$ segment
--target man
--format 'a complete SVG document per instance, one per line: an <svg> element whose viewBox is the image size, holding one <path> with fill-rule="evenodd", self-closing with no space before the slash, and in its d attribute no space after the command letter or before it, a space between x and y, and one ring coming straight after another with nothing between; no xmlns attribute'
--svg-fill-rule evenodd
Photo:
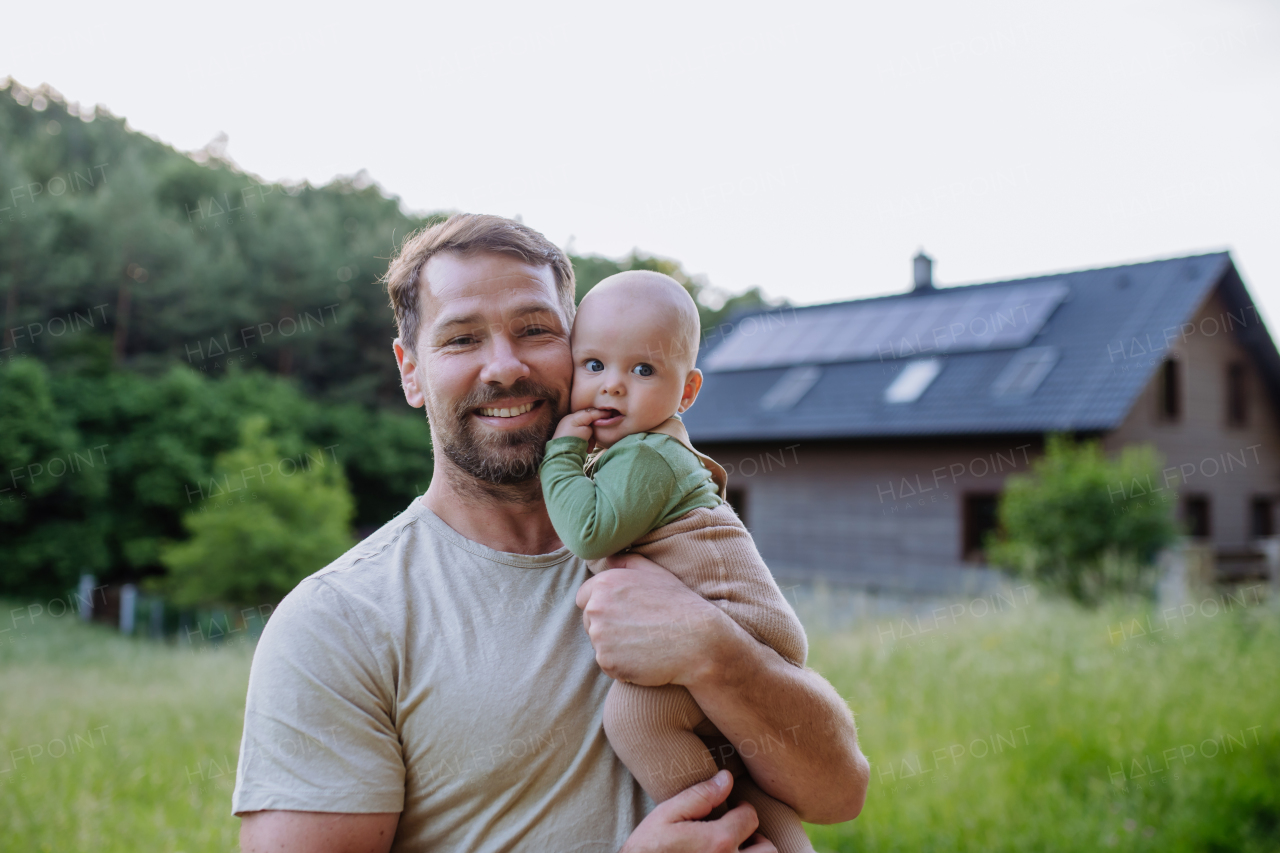
<svg viewBox="0 0 1280 853"><path fill-rule="evenodd" d="M244 851L577 851L599 853L654 851L774 850L756 835L752 807L740 805L713 821L699 821L728 797L732 777L724 771L644 814L650 803L608 746L602 727L603 701L612 677L646 685L683 684L733 745L761 787L813 823L850 820L860 812L869 776L850 713L836 692L816 673L790 665L659 566L638 557L614 558L614 569L591 578L585 564L562 547L546 515L537 474L545 443L567 408L572 370L569 335L574 309L574 277L567 256L538 233L498 216L458 215L407 240L385 277L400 332L394 346L407 402L426 409L437 459L431 486L407 510L325 569L302 582L276 609L254 656L233 811L242 816L241 844Z"/></svg>

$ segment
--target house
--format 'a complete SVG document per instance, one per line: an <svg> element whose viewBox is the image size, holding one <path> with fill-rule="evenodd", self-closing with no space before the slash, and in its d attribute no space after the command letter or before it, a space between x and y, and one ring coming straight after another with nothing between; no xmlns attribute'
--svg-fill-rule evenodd
<svg viewBox="0 0 1280 853"><path fill-rule="evenodd" d="M831 582L894 592L940 594L987 588L997 576L982 565L982 539L994 526L996 502L1008 476L1027 472L1052 432L1098 438L1109 452L1134 443L1152 443L1165 458L1164 476L1150 484L1116 483L1110 497L1120 512L1133 500L1167 500L1192 539L1216 555L1219 572L1265 573L1261 546L1275 531L1275 504L1280 495L1280 357L1229 255L1225 252L959 287L935 288L928 256L916 256L914 290L891 296L743 314L710 334L698 359L706 380L698 402L684 417L693 441L730 471L730 496L778 579Z"/></svg>

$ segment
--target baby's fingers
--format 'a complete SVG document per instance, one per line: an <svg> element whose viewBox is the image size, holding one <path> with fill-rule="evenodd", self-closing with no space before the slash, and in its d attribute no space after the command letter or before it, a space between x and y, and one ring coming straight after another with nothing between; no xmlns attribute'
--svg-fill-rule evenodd
<svg viewBox="0 0 1280 853"><path fill-rule="evenodd" d="M572 422L578 426L589 426L599 419L603 413L599 409L593 408L587 408L571 414Z"/></svg>

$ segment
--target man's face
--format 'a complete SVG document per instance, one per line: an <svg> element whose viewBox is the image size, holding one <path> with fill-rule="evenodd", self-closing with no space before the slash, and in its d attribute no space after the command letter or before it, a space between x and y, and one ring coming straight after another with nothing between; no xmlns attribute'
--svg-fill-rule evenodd
<svg viewBox="0 0 1280 853"><path fill-rule="evenodd" d="M423 271L420 297L421 321L415 354L395 346L407 401L417 407L425 404L437 446L463 471L490 484L516 484L536 478L545 447L559 419L566 413L572 370L568 327L557 296L553 271L549 266L533 267L503 255L483 254L466 257L445 253L430 258Z"/></svg>

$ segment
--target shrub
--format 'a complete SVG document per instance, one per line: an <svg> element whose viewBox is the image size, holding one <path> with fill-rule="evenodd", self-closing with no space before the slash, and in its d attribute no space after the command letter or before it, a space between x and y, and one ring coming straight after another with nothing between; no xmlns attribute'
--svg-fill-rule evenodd
<svg viewBox="0 0 1280 853"><path fill-rule="evenodd" d="M1155 554L1174 540L1177 534L1170 510L1169 490L1159 492L1160 499L1146 499L1160 482L1161 458L1148 446L1125 448L1116 459L1107 459L1096 442L1077 443L1064 436L1050 436L1045 456L1034 464L1030 475L1010 477L998 509L999 533L988 544L988 556L992 563L1027 575L1084 603L1095 603L1111 592L1150 592Z"/></svg>
<svg viewBox="0 0 1280 853"><path fill-rule="evenodd" d="M355 508L340 465L315 448L300 459L284 456L275 442L265 436L266 420L257 416L246 419L242 429L240 447L218 456L208 496L182 518L191 539L162 548L161 557L171 576L153 584L181 606L209 603L252 605L276 602L304 578L338 557L354 544L349 531Z"/></svg>

